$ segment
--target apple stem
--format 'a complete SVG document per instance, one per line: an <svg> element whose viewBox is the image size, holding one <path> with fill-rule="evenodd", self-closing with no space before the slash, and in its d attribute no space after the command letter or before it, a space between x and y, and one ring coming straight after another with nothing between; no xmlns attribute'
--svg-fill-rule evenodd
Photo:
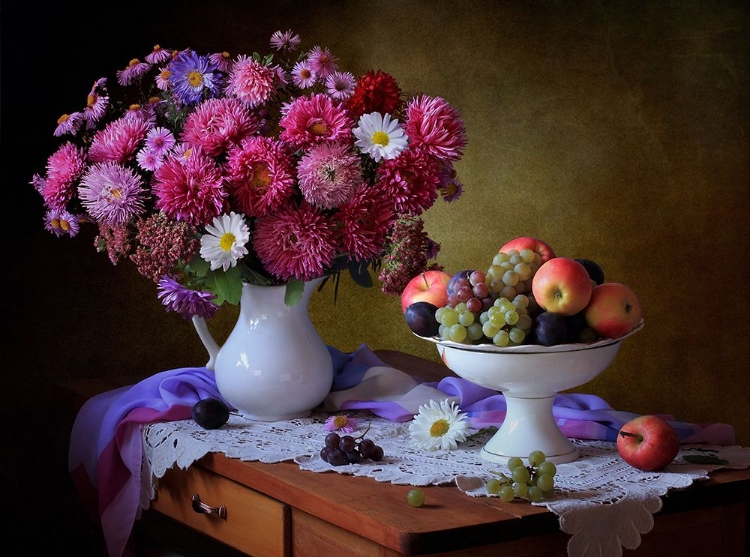
<svg viewBox="0 0 750 557"><path fill-rule="evenodd" d="M638 441L643 441L643 439L642 435L636 434L629 432L620 430L619 434L623 437L634 437L638 439Z"/></svg>
<svg viewBox="0 0 750 557"><path fill-rule="evenodd" d="M429 289L429 283L428 283L426 278L425 273L421 273L421 275L425 283L425 287Z"/></svg>

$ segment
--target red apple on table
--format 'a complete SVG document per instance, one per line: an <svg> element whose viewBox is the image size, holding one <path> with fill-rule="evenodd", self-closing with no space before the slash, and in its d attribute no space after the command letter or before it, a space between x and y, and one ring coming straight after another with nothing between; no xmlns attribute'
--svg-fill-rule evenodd
<svg viewBox="0 0 750 557"><path fill-rule="evenodd" d="M640 323L642 315L642 309L640 301L634 292L624 284L611 282L613 283L604 283L593 288L591 299L585 311L586 322L600 337L616 339L628 333Z"/></svg>
<svg viewBox="0 0 750 557"><path fill-rule="evenodd" d="M403 313L413 303L419 301L424 301L429 302L439 308L447 305L447 285L453 275L441 270L428 270L412 278L401 293L401 303Z"/></svg>
<svg viewBox="0 0 750 557"><path fill-rule="evenodd" d="M619 431L616 444L619 453L625 462L636 468L646 471L654 471L663 469L674 460L679 451L679 439L673 427L663 419L655 415L644 415L627 422Z"/></svg>
<svg viewBox="0 0 750 557"><path fill-rule="evenodd" d="M521 236L523 237L518 237L504 244L499 250L499 252L507 253L511 250L514 249L520 252L524 249L530 249L540 255L541 261L543 263L556 257L554 250L549 244L537 238L528 236Z"/></svg>
<svg viewBox="0 0 750 557"><path fill-rule="evenodd" d="M574 315L588 306L592 293L592 284L588 273L582 264L570 258L562 257L556 257L547 261L541 265L534 276L532 283L532 293L537 304L547 311L569 316Z"/></svg>

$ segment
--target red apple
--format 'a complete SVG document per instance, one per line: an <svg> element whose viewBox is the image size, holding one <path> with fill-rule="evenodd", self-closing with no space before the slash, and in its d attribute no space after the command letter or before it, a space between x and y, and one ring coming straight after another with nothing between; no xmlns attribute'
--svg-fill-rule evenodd
<svg viewBox="0 0 750 557"><path fill-rule="evenodd" d="M679 451L679 439L673 427L663 419L655 415L644 415L627 422L620 430L617 437L617 444L618 452L625 462L636 468L646 471L654 471L663 469L674 460Z"/></svg>
<svg viewBox="0 0 750 557"><path fill-rule="evenodd" d="M542 262L543 263L556 257L555 253L552 247L543 241L534 237L526 236L518 237L508 242L501 247L498 251L506 253L511 250L514 249L520 252L524 249L530 249L539 254Z"/></svg>
<svg viewBox="0 0 750 557"><path fill-rule="evenodd" d="M592 284L588 273L583 265L573 259L564 257L556 257L547 261L541 265L534 276L532 283L532 293L537 304L547 311L569 316L574 315L588 306L592 293Z"/></svg>
<svg viewBox="0 0 750 557"><path fill-rule="evenodd" d="M628 333L641 322L642 310L640 301L633 291L625 285L620 283L604 283L593 288L591 299L585 310L586 323L600 336L606 338L618 338Z"/></svg>
<svg viewBox="0 0 750 557"><path fill-rule="evenodd" d="M439 308L447 305L447 285L453 275L441 270L430 270L422 273L411 279L402 292L401 297L401 303L403 313L413 303L419 301L424 301L429 302Z"/></svg>

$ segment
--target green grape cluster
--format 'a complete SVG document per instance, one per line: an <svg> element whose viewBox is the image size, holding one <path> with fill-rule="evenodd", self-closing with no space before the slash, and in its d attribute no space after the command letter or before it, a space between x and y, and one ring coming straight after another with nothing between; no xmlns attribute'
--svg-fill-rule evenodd
<svg viewBox="0 0 750 557"><path fill-rule="evenodd" d="M528 459L529 465L525 466L521 457L513 457L509 459L508 464L509 476L502 472L494 473L499 477L488 480L485 486L488 493L492 495L497 495L505 502L510 502L517 497L534 502L539 502L554 491L554 479L557 470L554 463L546 460L546 455L541 451L537 450L531 452Z"/></svg>
<svg viewBox="0 0 750 557"><path fill-rule="evenodd" d="M476 270L454 281L448 293L447 305L436 310L435 317L440 325L439 334L443 339L460 343L473 344L490 343L502 347L522 344L531 330L533 323L532 314L539 309L530 293L533 276L541 265L541 257L531 249L497 252L486 272Z"/></svg>

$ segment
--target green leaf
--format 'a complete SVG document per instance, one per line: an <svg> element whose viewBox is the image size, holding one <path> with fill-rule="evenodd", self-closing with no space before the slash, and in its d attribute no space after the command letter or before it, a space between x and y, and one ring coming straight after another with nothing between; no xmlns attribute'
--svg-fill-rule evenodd
<svg viewBox="0 0 750 557"><path fill-rule="evenodd" d="M683 455L683 460L689 463L698 464L706 464L725 465L729 465L728 461L714 456L704 455Z"/></svg>
<svg viewBox="0 0 750 557"><path fill-rule="evenodd" d="M240 269L235 266L226 271L221 270L217 270L209 274L206 280L206 284L217 297L214 302L220 305L225 301L236 306L240 302L242 291L242 277Z"/></svg>
<svg viewBox="0 0 750 557"><path fill-rule="evenodd" d="M373 281L368 269L368 262L364 261L357 262L353 261L349 263L348 268L350 275L355 283L359 286L369 288L373 286Z"/></svg>
<svg viewBox="0 0 750 557"><path fill-rule="evenodd" d="M286 306L292 307L298 305L301 301L304 289L304 283L301 281L296 279L292 279L286 284L284 300Z"/></svg>

